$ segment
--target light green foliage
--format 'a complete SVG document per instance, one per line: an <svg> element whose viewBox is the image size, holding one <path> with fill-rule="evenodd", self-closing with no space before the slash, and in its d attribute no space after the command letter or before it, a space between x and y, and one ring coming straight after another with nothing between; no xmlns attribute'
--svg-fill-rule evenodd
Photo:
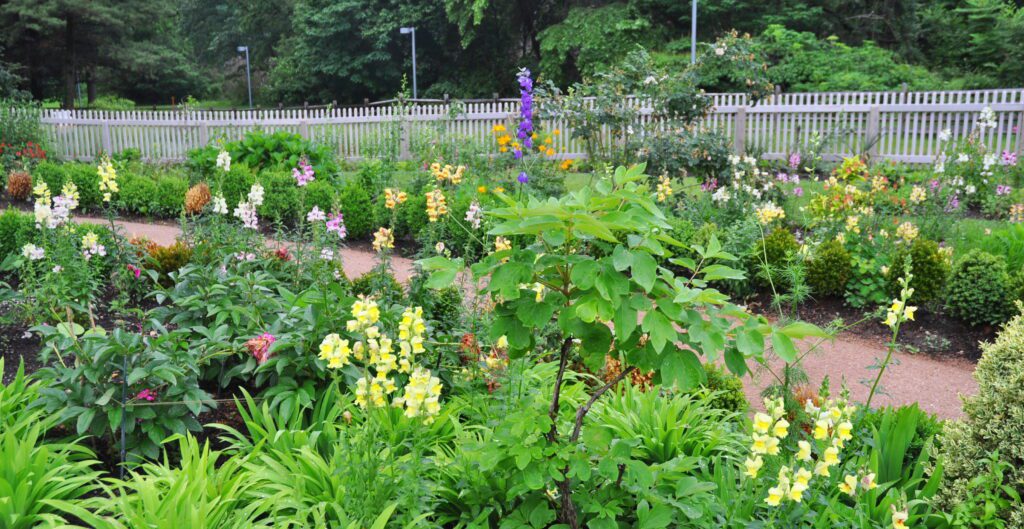
<svg viewBox="0 0 1024 529"><path fill-rule="evenodd" d="M99 472L95 470L97 464L91 451L78 443L49 440L46 432L56 424L56 419L37 406L41 386L26 379L23 364L8 384L0 384L0 491L4 492L0 507L0 520L5 528L18 529L59 526L76 513L75 506L67 502L79 500L98 488ZM0 373L4 372L4 361L0 357Z"/></svg>
<svg viewBox="0 0 1024 529"><path fill-rule="evenodd" d="M706 247L694 246L698 259L672 257L686 247L666 235L672 228L652 198L643 165L618 169L592 186L559 198L518 200L499 194L504 206L490 211L496 222L489 235L517 241L510 249L499 249L471 268L475 278L490 278L485 290L498 299L489 338L507 337L511 359L536 355L537 330L557 321L558 371L550 383L551 406L547 420L541 421L543 407L520 410L533 426L503 434L507 452L489 466L515 463L517 469L509 475L513 489L536 494L553 485L561 495L570 495L557 511L562 521L585 517L594 525L614 520L613 513L587 514L597 512L601 494L572 494L575 487L597 476L599 480L614 479L616 461L633 452L628 444L612 445L612 453L595 468L588 455L577 447L590 406L567 405L562 411L561 390L571 356L594 371L602 367L608 354L623 364L623 370L610 382L593 391L589 401L594 402L635 369L655 372L654 381L668 388L690 389L707 380L700 356L712 361L724 354L727 367L738 375L746 374L748 360L761 360L769 338L775 353L790 362L798 354L792 339L825 334L814 326L796 323L774 330L764 318L752 317L728 302L728 298L707 285L709 281L742 277L742 273L720 263L734 260L712 236ZM434 274L429 285L442 288L454 281L463 263L435 256L418 262ZM688 270L682 277L657 264L660 258ZM649 484L649 470L627 478ZM638 506L638 510L663 509L662 504ZM555 447L555 451L539 449L544 441ZM534 508L526 494L522 509ZM563 420L565 413L574 411L575 419Z"/></svg>
<svg viewBox="0 0 1024 529"><path fill-rule="evenodd" d="M0 216L0 263L8 256L14 254L18 254L25 243L29 242L35 229L33 216L8 207Z"/></svg>
<svg viewBox="0 0 1024 529"><path fill-rule="evenodd" d="M1008 525L990 527L1012 527L1024 520L1024 503L1020 503L1020 494L1024 493L1024 423L1020 413L1024 406L1024 331L1024 316L1019 314L1008 322L994 342L982 344L982 356L975 371L978 388L977 395L965 398L963 419L949 423L940 439L941 453L945 462L945 478L941 492L941 505L949 509L970 501L972 497L980 493L979 488L983 486L986 494L1009 499L1016 493L1016 500L992 513ZM991 472L985 457L998 458L998 463L1003 464L1000 475ZM984 504L975 504L980 517ZM993 483L993 476L1001 478Z"/></svg>
<svg viewBox="0 0 1024 529"><path fill-rule="evenodd" d="M813 256L807 263L807 281L815 295L824 296L832 296L842 294L852 274L852 264L850 255L840 241L831 240L818 246L815 250Z"/></svg>
<svg viewBox="0 0 1024 529"><path fill-rule="evenodd" d="M854 91L895 90L900 88L902 83L908 83L911 89L934 89L940 82L935 75L930 73L925 68L904 64L894 52L879 47L870 41L858 46L850 46L835 38L821 40L814 33L793 31L779 25L770 25L757 40L756 53L761 54L769 64L768 75L772 82L781 86L788 91Z"/></svg>
<svg viewBox="0 0 1024 529"><path fill-rule="evenodd" d="M1016 293L1012 289L1012 283L1003 258L975 249L958 260L952 270L948 283L945 301L947 310L953 315L972 325L993 325L1001 323L1011 316Z"/></svg>

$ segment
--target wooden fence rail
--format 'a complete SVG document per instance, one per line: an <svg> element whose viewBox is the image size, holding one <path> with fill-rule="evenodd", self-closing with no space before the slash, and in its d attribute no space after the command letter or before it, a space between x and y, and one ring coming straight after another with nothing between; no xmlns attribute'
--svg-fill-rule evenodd
<svg viewBox="0 0 1024 529"><path fill-rule="evenodd" d="M417 146L447 135L475 142L485 149L498 151L491 127L500 122L513 127L519 107L516 98L460 103L419 103L404 107L382 106L236 111L83 111L45 110L40 117L54 155L64 159L92 160L100 154L138 148L144 160L158 162L185 160L188 151L216 140L235 141L251 130L290 131L315 142L331 145L339 156L349 159L371 158L390 148L402 159L410 158ZM931 163L942 150L941 133L946 130L953 139L966 137L975 130L979 114L986 106L996 114L996 126L981 131L981 140L995 152L1010 151L1020 154L1024 145L1024 89L943 92L865 92L778 94L752 105L744 94L711 94L716 109L703 123L728 135L738 153L752 153L767 159L785 158L792 152L818 151L829 160L866 152L874 159L886 159L908 163ZM562 133L553 139L560 158L586 157L585 148L564 122L542 122L544 130L561 129ZM641 109L641 131L652 118ZM624 98L624 105L641 105L635 98Z"/></svg>

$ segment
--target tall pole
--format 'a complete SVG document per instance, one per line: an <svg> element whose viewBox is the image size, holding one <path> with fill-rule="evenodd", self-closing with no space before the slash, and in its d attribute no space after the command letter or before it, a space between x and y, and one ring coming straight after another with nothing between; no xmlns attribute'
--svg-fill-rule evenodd
<svg viewBox="0 0 1024 529"><path fill-rule="evenodd" d="M692 0L691 30L691 64L694 64L696 60L697 26L697 0Z"/></svg>
<svg viewBox="0 0 1024 529"><path fill-rule="evenodd" d="M253 100L251 78L250 63L249 50L248 46L239 46L237 49L238 52L244 52L245 54L247 85L248 92L249 108L252 109L253 107Z"/></svg>
<svg viewBox="0 0 1024 529"><path fill-rule="evenodd" d="M417 99L418 97L417 75L416 56L416 38L415 27L413 27L411 35L412 45L412 71L413 93L413 99Z"/></svg>

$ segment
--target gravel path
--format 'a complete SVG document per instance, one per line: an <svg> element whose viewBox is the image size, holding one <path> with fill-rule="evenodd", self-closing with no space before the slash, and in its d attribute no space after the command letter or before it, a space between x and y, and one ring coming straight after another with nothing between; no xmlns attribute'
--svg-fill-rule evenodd
<svg viewBox="0 0 1024 529"><path fill-rule="evenodd" d="M916 402L925 410L945 418L956 418L962 414L960 396L977 393L977 384L972 375L975 366L967 360L941 359L923 355L898 353L886 372L881 385L884 393L876 395L874 403L878 405L898 405ZM847 335L842 335L835 340L824 343L803 360L812 387L817 387L825 376L829 376L833 393L837 393L845 381L854 399L861 402L866 399L869 390L864 380L872 380L878 373L869 367L886 354L884 344L875 343ZM125 221L117 221L127 236L143 236L163 245L172 244L181 231L176 224L153 224ZM375 263L375 255L367 249L347 248L340 252L349 277L356 277L370 271ZM761 392L773 379L766 371L744 379L747 396L755 406L759 406ZM396 277L404 282L412 275L413 260L394 256L392 263ZM82 217L79 222L104 223L102 219ZM815 343L809 341L800 345L808 347Z"/></svg>

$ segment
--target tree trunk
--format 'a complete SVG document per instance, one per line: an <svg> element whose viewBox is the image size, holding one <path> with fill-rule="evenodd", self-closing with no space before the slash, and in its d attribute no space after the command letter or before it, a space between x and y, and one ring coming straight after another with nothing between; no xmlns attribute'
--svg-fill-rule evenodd
<svg viewBox="0 0 1024 529"><path fill-rule="evenodd" d="M74 37L75 24L73 16L69 14L65 24L65 63L64 67L65 93L65 107L72 110L75 106L76 73L75 68Z"/></svg>
<svg viewBox="0 0 1024 529"><path fill-rule="evenodd" d="M87 74L87 101L90 106L94 103L97 98L97 84L95 75L92 69L90 69Z"/></svg>

